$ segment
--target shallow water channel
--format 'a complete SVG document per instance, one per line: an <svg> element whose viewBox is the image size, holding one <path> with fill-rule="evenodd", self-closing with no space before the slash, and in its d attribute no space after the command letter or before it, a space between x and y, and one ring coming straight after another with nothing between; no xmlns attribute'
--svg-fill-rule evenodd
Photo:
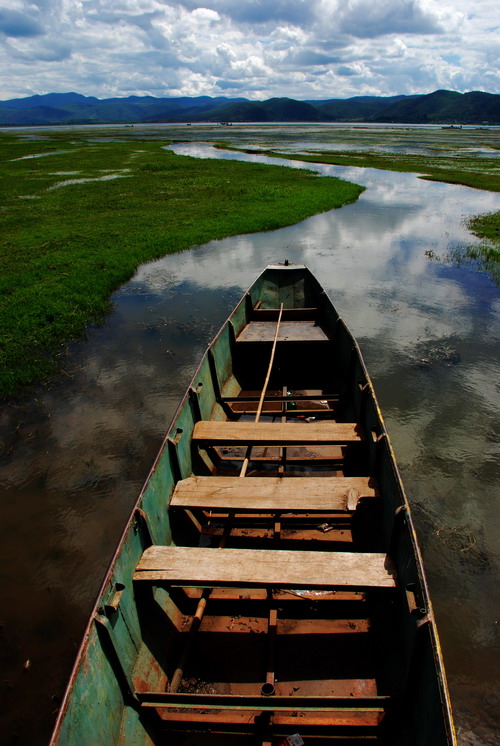
<svg viewBox="0 0 500 746"><path fill-rule="evenodd" d="M285 260L306 263L321 281L358 340L371 373L414 512L443 647L461 746L499 744L500 706L497 675L500 668L500 512L498 444L499 417L500 293L490 278L472 265L452 263L445 258L475 241L464 224L467 216L500 209L500 195L420 179L416 175L306 164L326 175L337 175L368 186L357 202L272 233L246 235L209 243L141 267L134 278L113 296L114 310L103 326L89 329L87 340L71 346L58 382L31 398L3 408L0 429L5 450L0 466L3 501L1 656L2 669L0 725L6 744L45 744L92 604L123 527L177 405L206 346L241 295L267 263ZM208 143L175 145L175 152L197 156L263 159L213 149Z"/></svg>

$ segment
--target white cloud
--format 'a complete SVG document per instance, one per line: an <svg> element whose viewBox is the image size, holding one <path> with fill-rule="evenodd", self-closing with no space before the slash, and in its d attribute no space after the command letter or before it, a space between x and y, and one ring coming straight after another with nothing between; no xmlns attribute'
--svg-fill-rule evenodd
<svg viewBox="0 0 500 746"><path fill-rule="evenodd" d="M201 7L195 9L191 14L198 19L203 20L210 22L216 22L220 20L220 17L217 11L207 8Z"/></svg>
<svg viewBox="0 0 500 746"><path fill-rule="evenodd" d="M445 87L462 91L480 89L500 93L498 62L500 49L497 3L487 0L395 0L183 0L0 0L0 99L45 92L75 90L100 97L127 95L242 95L251 99L284 96L306 99L380 94L384 95L422 93Z"/></svg>
<svg viewBox="0 0 500 746"><path fill-rule="evenodd" d="M347 65L340 65L336 71L338 75L347 77L365 75L369 73L368 69L364 65L360 63L355 63Z"/></svg>

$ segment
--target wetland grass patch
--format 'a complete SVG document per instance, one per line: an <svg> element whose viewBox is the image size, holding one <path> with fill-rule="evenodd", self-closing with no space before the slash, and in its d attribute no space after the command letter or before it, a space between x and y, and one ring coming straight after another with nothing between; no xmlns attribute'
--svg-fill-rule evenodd
<svg viewBox="0 0 500 746"><path fill-rule="evenodd" d="M481 245L467 248L467 253L470 258L479 262L491 275L499 286L500 284L500 212L477 216L468 221L468 226L475 235L484 241Z"/></svg>
<svg viewBox="0 0 500 746"><path fill-rule="evenodd" d="M55 137L26 142L11 134L0 136L0 175L2 231L0 241L0 395L4 397L49 374L56 366L57 354L69 340L80 337L89 323L99 323L110 309L110 294L130 278L141 263L212 240L238 234L277 229L355 200L364 188L341 180L320 177L311 172L275 166L183 157L161 149L165 142L92 140L59 134ZM75 173L74 183L60 184L68 172Z"/></svg>

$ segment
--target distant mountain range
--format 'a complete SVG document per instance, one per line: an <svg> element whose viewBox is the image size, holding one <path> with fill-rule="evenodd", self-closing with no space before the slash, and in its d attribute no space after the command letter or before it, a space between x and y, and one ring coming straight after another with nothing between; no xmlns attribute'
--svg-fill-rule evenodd
<svg viewBox="0 0 500 746"><path fill-rule="evenodd" d="M253 101L243 98L210 97L206 96L196 97L161 98L132 96L125 98L100 99L75 93L52 93L4 101L0 101L0 126L125 123L236 122L332 122L388 123L500 125L500 95L479 92L461 93L445 90L439 90L429 94L391 97L363 96L346 99L335 99L300 101L288 98L273 98L263 101Z"/></svg>

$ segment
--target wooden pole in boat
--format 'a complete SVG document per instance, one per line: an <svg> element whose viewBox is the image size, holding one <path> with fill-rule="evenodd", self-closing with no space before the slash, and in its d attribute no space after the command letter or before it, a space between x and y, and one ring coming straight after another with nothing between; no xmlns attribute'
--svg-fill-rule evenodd
<svg viewBox="0 0 500 746"><path fill-rule="evenodd" d="M270 360L264 385L261 394L255 418L255 423L259 422L263 407L264 401L268 386L275 355L281 320L283 309L283 303L281 303L277 324L274 337ZM249 464L252 447L250 444L247 449L239 477L245 477Z"/></svg>
<svg viewBox="0 0 500 746"><path fill-rule="evenodd" d="M168 691L173 692L177 691L181 683L184 673L185 666L194 640L195 633L199 630L205 611L208 599L211 593L212 588L208 588L203 591L191 623L185 647L181 654L178 664L170 681ZM283 302L280 308L267 374L261 394L255 418L255 422L259 422L274 360L283 309ZM239 477L245 477L249 462L252 446L249 444ZM224 532L218 547L220 549L225 547L230 532ZM232 516L228 515L228 524Z"/></svg>

